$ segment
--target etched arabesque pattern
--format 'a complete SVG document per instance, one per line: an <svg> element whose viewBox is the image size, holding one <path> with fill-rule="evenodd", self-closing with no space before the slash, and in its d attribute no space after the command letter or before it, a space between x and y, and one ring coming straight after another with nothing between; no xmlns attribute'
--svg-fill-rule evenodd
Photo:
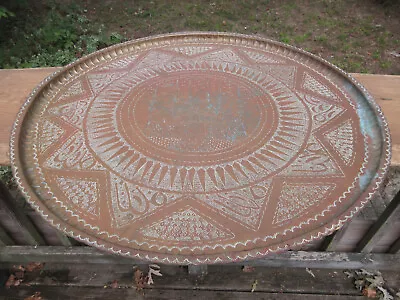
<svg viewBox="0 0 400 300"><path fill-rule="evenodd" d="M369 193L366 198L356 199L360 176L371 163L365 129L360 127L358 112L352 95L338 85L346 75L326 62L322 63L298 50L275 43L238 35L208 34L196 34L163 36L120 45L88 57L68 67L69 72L63 72L44 82L25 103L15 124L12 143L14 170L19 183L33 205L52 223L68 233L90 244L122 254L154 260L175 263L193 263L227 261L259 256L305 242L331 232L356 212L379 185L388 165L389 149L381 155L385 157L379 176L365 188ZM255 131L235 130L226 132L247 133L235 147L213 148L232 154L211 157L208 162L186 155L170 163L177 151L170 147L159 152L152 150L156 145L151 139L133 143L127 136L136 132L137 125L121 122L121 110L117 107L135 91L135 84L118 94L116 87L126 85L125 79L144 85L163 74L180 74L217 73L221 76L234 76L249 85L256 87L254 97L262 96L261 107L273 128L261 124ZM88 212L98 218L87 219L63 199L67 194L73 203L79 203L71 179L58 186L64 192L60 195L51 185L68 169L72 178L91 178L84 187L91 190L83 204ZM34 176L23 173L15 151L16 133L28 146L24 152L36 167ZM366 100L383 128L382 140L387 150L389 145L387 126L378 107L374 107L372 98L362 89ZM47 208L28 190L28 182L40 184L30 184L40 191L49 192L54 200ZM354 202L353 209L343 212L339 219L330 219L330 215L339 210L344 200ZM31 110L33 130L21 126L28 105L34 100ZM60 143L61 130L49 130L42 134L44 126L36 126L51 119L64 132ZM79 109L86 118L82 121L73 115L71 109L58 109L70 103L73 108L79 102ZM67 214L80 222L72 226L58 218L59 214ZM293 203L289 193L309 195L310 201L298 198L298 204ZM297 236L278 245L274 242L279 236L282 241L289 232L295 232ZM57 141L58 145L45 152L39 151L48 141ZM155 238L163 231L171 235L171 242ZM188 235L183 239L181 234L172 235L182 225ZM224 249L235 249L237 254L227 256ZM320 220L326 220L327 226L319 227ZM190 256L178 253L184 250L192 252ZM97 124L95 133L88 124ZM313 196L316 190L319 195L330 195L326 197ZM198 244L199 236L203 238L203 246ZM253 101L249 95L242 101ZM213 118L218 116L210 106ZM347 78L352 84L358 86L352 79ZM313 212L313 207L319 207L318 212ZM229 135L220 135L224 138L228 141ZM214 105L219 101L209 100ZM51 80L53 85L45 86Z"/></svg>

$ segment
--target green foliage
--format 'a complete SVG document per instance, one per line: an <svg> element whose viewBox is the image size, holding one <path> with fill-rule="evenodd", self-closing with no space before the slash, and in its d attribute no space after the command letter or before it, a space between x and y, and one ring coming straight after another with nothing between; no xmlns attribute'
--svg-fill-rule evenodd
<svg viewBox="0 0 400 300"><path fill-rule="evenodd" d="M0 68L8 68L64 65L82 56L112 44L124 41L125 37L136 38L162 33L197 30L216 31L225 31L259 35L300 47L331 61L349 72L382 72L392 74L400 73L397 58L387 53L397 50L400 43L399 32L395 22L400 10L400 0L376 0L372 1L354 0L325 0L302 2L291 0L214 0L210 1L198 0L180 2L176 1L154 0L119 1L117 0L103 1L19 0L2 0L0 8ZM4 17L3 6L14 13L15 18L8 14ZM106 26L100 25L104 22Z"/></svg>
<svg viewBox="0 0 400 300"><path fill-rule="evenodd" d="M0 19L4 18L13 17L16 15L14 13L9 11L9 10L2 6L0 6Z"/></svg>
<svg viewBox="0 0 400 300"><path fill-rule="evenodd" d="M14 180L13 173L12 175L11 167L7 166L0 166L0 180L9 188L15 188L16 184Z"/></svg>
<svg viewBox="0 0 400 300"><path fill-rule="evenodd" d="M50 6L47 11L42 12L43 16L38 16L35 24L31 18L25 22L10 22L9 27L5 26L9 32L0 32L0 68L19 68L66 65L80 57L110 45L121 42L125 39L117 33L107 33L104 26L90 22L86 16L77 7L71 6L61 7ZM16 18L23 18L22 13L33 13L21 10L19 15L17 11Z"/></svg>

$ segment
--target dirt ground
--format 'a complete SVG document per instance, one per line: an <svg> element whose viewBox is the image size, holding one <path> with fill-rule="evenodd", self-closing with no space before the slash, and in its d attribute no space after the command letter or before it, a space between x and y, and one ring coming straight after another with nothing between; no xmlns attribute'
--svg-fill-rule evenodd
<svg viewBox="0 0 400 300"><path fill-rule="evenodd" d="M151 1L85 0L81 4L87 17L94 22L103 23L110 32L118 32L128 39L137 38L160 33L195 30L225 31L254 34L297 46L320 56L349 72L360 72L394 74L400 74L400 1L396 0L310 0L306 1L284 0L259 1L255 0L224 0L206 1L202 0L186 1L158 0Z"/></svg>

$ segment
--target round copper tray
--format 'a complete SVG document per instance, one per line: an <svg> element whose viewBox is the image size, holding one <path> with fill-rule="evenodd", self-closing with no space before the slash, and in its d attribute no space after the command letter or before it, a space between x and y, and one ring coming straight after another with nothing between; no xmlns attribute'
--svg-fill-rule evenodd
<svg viewBox="0 0 400 300"><path fill-rule="evenodd" d="M363 87L346 73L325 61L299 49L256 37L233 34L204 32L162 35L133 41L111 47L82 58L46 79L32 93L19 112L12 134L11 155L15 176L21 189L31 204L52 224L66 233L86 243L115 253L148 260L170 263L209 263L234 261L262 257L268 253L293 248L330 233L352 217L379 187L388 167L390 158L390 139L387 125L380 109Z"/></svg>

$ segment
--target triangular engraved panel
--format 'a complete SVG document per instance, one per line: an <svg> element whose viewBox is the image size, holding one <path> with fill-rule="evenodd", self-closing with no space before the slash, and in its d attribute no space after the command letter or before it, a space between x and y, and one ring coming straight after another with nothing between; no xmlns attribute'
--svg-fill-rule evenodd
<svg viewBox="0 0 400 300"><path fill-rule="evenodd" d="M233 51L229 49L225 49L218 51L207 54L201 57L203 59L211 61L229 62L232 63L244 64L243 60Z"/></svg>
<svg viewBox="0 0 400 300"><path fill-rule="evenodd" d="M324 84L322 83L313 76L308 73L304 74L303 84L303 88L306 90L313 92L317 94L333 100L337 101L338 99L334 92Z"/></svg>
<svg viewBox="0 0 400 300"><path fill-rule="evenodd" d="M204 202L208 206L227 217L235 222L240 224L253 230L257 230L262 220L264 213L264 208L267 204L269 199L269 193L270 181L267 181L251 187L229 192L217 193L212 195L206 196L197 195L197 198Z"/></svg>
<svg viewBox="0 0 400 300"><path fill-rule="evenodd" d="M343 123L331 131L324 134L325 138L329 143L335 150L347 165L350 165L354 159L354 136L352 124L350 120L348 120Z"/></svg>
<svg viewBox="0 0 400 300"><path fill-rule="evenodd" d="M247 50L244 51L249 58L254 62L257 63L274 64L285 63L285 61L276 57L268 56L265 55L265 54L253 51Z"/></svg>
<svg viewBox="0 0 400 300"><path fill-rule="evenodd" d="M62 128L52 122L48 120L44 120L40 125L40 132L38 140L38 147L40 152L42 153L45 151L61 137L65 132Z"/></svg>
<svg viewBox="0 0 400 300"><path fill-rule="evenodd" d="M141 233L148 238L177 242L194 242L223 240L234 237L234 235L220 224L219 225L216 221L206 217L197 210L191 207L186 207L186 208L168 215L164 218L151 224L140 230Z"/></svg>
<svg viewBox="0 0 400 300"><path fill-rule="evenodd" d="M45 162L45 167L53 169L67 169L90 170L104 170L104 167L100 164L96 160L86 146L84 136L82 132L77 132L64 142L61 147L51 154Z"/></svg>
<svg viewBox="0 0 400 300"><path fill-rule="evenodd" d="M285 182L282 187L280 194L276 211L274 216L273 223L275 224L290 220L300 215L309 208L321 201L329 195L335 187L335 184L321 183L303 183L289 184Z"/></svg>
<svg viewBox="0 0 400 300"><path fill-rule="evenodd" d="M173 54L166 53L157 51L151 51L137 64L136 68L140 69L143 68L154 65L155 66L159 66L164 64L171 60L173 58Z"/></svg>
<svg viewBox="0 0 400 300"><path fill-rule="evenodd" d="M82 129L82 126L83 120L85 116L86 111L89 105L89 101L85 100L78 100L73 102L50 108L49 111L52 114L58 116L64 120L72 125L76 126L77 128Z"/></svg>
<svg viewBox="0 0 400 300"><path fill-rule="evenodd" d="M332 158L328 152L320 143L314 136L311 136L307 144L304 149L299 155L280 175L295 176L313 175L316 176L343 176L343 173L339 166Z"/></svg>
<svg viewBox="0 0 400 300"><path fill-rule="evenodd" d="M314 130L326 124L332 120L336 117L342 114L345 110L344 108L315 97L305 95L304 98L309 105L310 111L312 115L313 125L313 130Z"/></svg>
<svg viewBox="0 0 400 300"><path fill-rule="evenodd" d="M123 75L123 73L122 73L116 72L118 73L99 73L91 74L87 75L88 80L94 94L98 94L102 89L115 80Z"/></svg>
<svg viewBox="0 0 400 300"><path fill-rule="evenodd" d="M97 70L107 71L112 70L123 69L127 67L131 64L137 59L138 55L133 55L123 58L119 59L112 63L103 67L102 67Z"/></svg>
<svg viewBox="0 0 400 300"><path fill-rule="evenodd" d="M98 216L99 212L99 196L98 185L97 181L88 179L78 178L70 178L63 176L57 176L56 179L59 188L65 195L68 200L80 209L92 215Z"/></svg>
<svg viewBox="0 0 400 300"><path fill-rule="evenodd" d="M260 67L260 69L269 74L276 79L283 83L289 87L293 87L294 85L294 81L296 72L296 68L295 66L283 65L268 65Z"/></svg>
<svg viewBox="0 0 400 300"><path fill-rule="evenodd" d="M58 102L62 100L66 100L66 99L75 97L84 93L85 90L81 81L77 81L73 83L68 87L66 91L64 91L62 95L56 102Z"/></svg>
<svg viewBox="0 0 400 300"><path fill-rule="evenodd" d="M193 56L198 54L206 52L212 49L214 47L208 46L183 46L181 47L176 47L169 50L171 50L176 52L182 54L189 56Z"/></svg>

